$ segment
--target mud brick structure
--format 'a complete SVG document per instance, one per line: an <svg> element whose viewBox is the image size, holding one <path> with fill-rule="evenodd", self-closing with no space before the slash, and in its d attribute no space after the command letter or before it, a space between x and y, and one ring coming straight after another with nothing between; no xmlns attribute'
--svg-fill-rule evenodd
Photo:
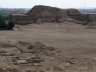
<svg viewBox="0 0 96 72"><path fill-rule="evenodd" d="M67 20L67 21L70 20L68 21L73 21L80 24L87 24L89 20L87 16L79 12L78 10L74 9L66 9L66 10L54 7L47 6L37 5L39 6L35 6L31 9L30 9L28 13L24 14L10 14L9 19L9 21L14 22L17 24L26 24L39 23L37 24L45 22L50 23L55 23L53 22L57 23L61 23Z"/></svg>

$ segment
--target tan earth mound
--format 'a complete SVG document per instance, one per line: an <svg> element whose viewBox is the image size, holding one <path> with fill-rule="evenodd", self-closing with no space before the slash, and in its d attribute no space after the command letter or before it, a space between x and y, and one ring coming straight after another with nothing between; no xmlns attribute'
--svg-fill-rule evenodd
<svg viewBox="0 0 96 72"><path fill-rule="evenodd" d="M36 23L39 18L41 20L41 24L43 22L50 22L48 23L53 22L61 22L67 19L68 18L67 13L67 12L68 11L57 8L48 6L44 6L40 5L42 6L34 6L27 14L31 16L33 16L36 21ZM62 18L63 18L63 19L62 20Z"/></svg>
<svg viewBox="0 0 96 72"><path fill-rule="evenodd" d="M75 9L67 9L68 16L75 20L74 22L82 24L86 24L86 26L89 21L89 17L83 14L77 10Z"/></svg>
<svg viewBox="0 0 96 72"><path fill-rule="evenodd" d="M89 16L90 22L87 24L91 26L96 25L96 15L91 15Z"/></svg>
<svg viewBox="0 0 96 72"><path fill-rule="evenodd" d="M51 23L56 23L54 22L59 23L61 23L65 21L70 21L75 22L81 24L87 24L89 20L88 17L79 12L78 10L74 9L70 9L64 10L59 8L47 6L37 5L39 6L35 6L31 9L30 10L27 14L20 14L22 15L18 14L11 14L9 18L9 21L12 21L16 23L17 24L28 24L35 23L39 24L44 22Z"/></svg>
<svg viewBox="0 0 96 72"><path fill-rule="evenodd" d="M18 41L15 45L15 49L12 45L12 44L7 43L8 45L8 47L2 47L5 44L6 46L6 43L2 42L4 43L0 43L0 47L1 45L2 49L6 51L6 53L10 52L11 54L14 50L15 54L6 55L5 57L4 53L5 55L5 52L1 52L0 55L0 72L96 72L96 61L95 57L94 59L89 58L69 57L66 56L66 57L62 55L62 52L61 54L59 53L63 51L57 51L55 48L47 46L39 42L37 42L34 44L33 44L29 42ZM54 53L54 55L50 55L52 53ZM35 51L34 53L31 51ZM48 55L46 55L47 53Z"/></svg>

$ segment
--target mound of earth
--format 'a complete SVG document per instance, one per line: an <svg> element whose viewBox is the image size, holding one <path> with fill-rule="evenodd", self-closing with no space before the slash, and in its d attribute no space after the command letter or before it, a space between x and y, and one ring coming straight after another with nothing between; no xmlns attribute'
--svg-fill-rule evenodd
<svg viewBox="0 0 96 72"><path fill-rule="evenodd" d="M77 10L75 9L67 9L68 16L72 18L73 19L75 19L73 21L77 23L83 24L87 25L89 21L90 21L88 16L83 14Z"/></svg>
<svg viewBox="0 0 96 72"><path fill-rule="evenodd" d="M70 21L75 22L81 24L87 24L89 20L88 17L78 11L79 10L73 9L68 9L66 10L54 7L39 5L37 6L35 6L31 9L30 10L27 14L22 15L18 14L20 15L16 14L11 14L9 18L9 21L15 22L17 24L25 24L38 23L39 24L44 22L51 23L60 23L66 21Z"/></svg>
<svg viewBox="0 0 96 72"><path fill-rule="evenodd" d="M87 24L91 26L96 25L96 16L94 15L89 15L90 22Z"/></svg>
<svg viewBox="0 0 96 72"><path fill-rule="evenodd" d="M61 22L67 19L65 18L68 18L67 13L67 12L68 11L57 8L48 6L44 6L40 5L38 6L34 6L27 14L31 16L33 16L37 23L38 19L40 20L39 23L46 22L50 23L51 22Z"/></svg>

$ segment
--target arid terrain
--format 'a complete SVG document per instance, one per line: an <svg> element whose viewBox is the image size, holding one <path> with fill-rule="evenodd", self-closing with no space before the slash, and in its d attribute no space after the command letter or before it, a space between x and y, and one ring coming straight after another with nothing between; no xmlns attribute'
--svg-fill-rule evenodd
<svg viewBox="0 0 96 72"><path fill-rule="evenodd" d="M68 21L61 23L51 23L35 24L31 24L23 26L19 25L14 26L19 29L18 31L14 31L10 30L9 31L5 30L6 31L0 31L0 72L96 72L96 29L95 29L96 27L84 25L77 24L73 22L66 22Z"/></svg>

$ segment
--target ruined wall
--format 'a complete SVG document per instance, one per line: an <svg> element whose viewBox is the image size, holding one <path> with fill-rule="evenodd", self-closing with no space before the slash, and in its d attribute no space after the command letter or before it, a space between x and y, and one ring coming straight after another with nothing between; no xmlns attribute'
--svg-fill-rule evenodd
<svg viewBox="0 0 96 72"><path fill-rule="evenodd" d="M59 23L64 22L64 21L69 20L73 21L77 23L86 24L88 23L88 17L79 12L78 10L74 9L69 9L65 10L53 7L47 6L37 5L39 6L35 6L31 9L30 10L27 14L19 15L10 15L9 21L12 21L18 24L24 24L37 23L41 23L46 22L51 23L55 22Z"/></svg>
<svg viewBox="0 0 96 72"><path fill-rule="evenodd" d="M34 22L34 20L32 16L26 15L17 15L19 14L16 15L12 14L14 15L11 14L9 18L9 21L14 22L17 24L29 24Z"/></svg>
<svg viewBox="0 0 96 72"><path fill-rule="evenodd" d="M10 14L9 17L9 21L11 22L15 22L15 24L18 16L19 15L14 15Z"/></svg>
<svg viewBox="0 0 96 72"><path fill-rule="evenodd" d="M78 10L74 9L67 9L68 16L75 20L75 22L79 23L86 24L90 21L89 20L88 16L85 15L79 12Z"/></svg>
<svg viewBox="0 0 96 72"><path fill-rule="evenodd" d="M87 24L91 26L96 25L96 15L92 14L94 15L88 15L90 20L91 21Z"/></svg>
<svg viewBox="0 0 96 72"><path fill-rule="evenodd" d="M34 22L35 21L31 18L33 17L27 16L18 16L16 23L19 24L29 24Z"/></svg>

